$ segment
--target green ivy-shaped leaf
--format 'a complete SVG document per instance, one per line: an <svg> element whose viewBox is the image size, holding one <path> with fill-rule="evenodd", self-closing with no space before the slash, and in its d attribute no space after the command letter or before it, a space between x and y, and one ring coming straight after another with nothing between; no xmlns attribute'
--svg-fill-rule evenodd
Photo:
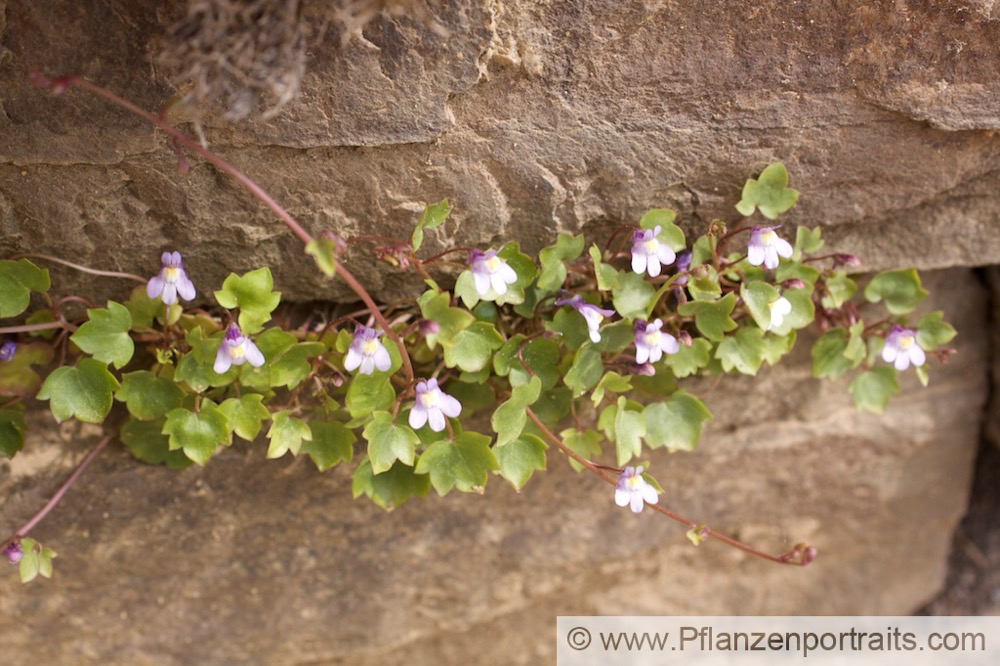
<svg viewBox="0 0 1000 666"><path fill-rule="evenodd" d="M474 372L485 368L491 359L493 352L501 348L504 343L503 338L492 324L479 321L458 333L450 344L444 347L445 362L450 367L456 367L467 372Z"/></svg>
<svg viewBox="0 0 1000 666"><path fill-rule="evenodd" d="M954 328L943 320L943 312L937 311L925 315L918 320L916 341L926 351L932 351L938 347L949 343L957 334Z"/></svg>
<svg viewBox="0 0 1000 666"><path fill-rule="evenodd" d="M721 342L726 333L736 329L738 324L729 317L735 308L736 298L734 293L729 293L723 298L716 302L702 301L694 301L680 305L677 311L684 316L694 316L696 328L710 341Z"/></svg>
<svg viewBox="0 0 1000 666"><path fill-rule="evenodd" d="M620 320L604 326L601 330L601 340L593 345L600 351L606 353L617 354L633 344L635 336L633 325L629 320Z"/></svg>
<svg viewBox="0 0 1000 666"><path fill-rule="evenodd" d="M363 437L368 443L368 455L373 473L378 475L390 469L397 460L406 465L413 466L416 446L420 440L416 433L408 425L400 426L395 424L391 414L386 411L377 411L373 413L371 422L364 428Z"/></svg>
<svg viewBox="0 0 1000 666"><path fill-rule="evenodd" d="M476 321L474 316L467 311L450 305L451 298L449 293L430 289L419 297L418 302L423 317L438 324L439 332L428 334L425 338L428 345L433 350L438 343L445 347L450 345L458 334L470 326Z"/></svg>
<svg viewBox="0 0 1000 666"><path fill-rule="evenodd" d="M652 229L658 226L662 228L656 239L667 245L676 252L686 248L686 240L682 229L674 223L676 215L673 210L665 209L651 209L642 215L639 224L640 228L644 230Z"/></svg>
<svg viewBox="0 0 1000 666"><path fill-rule="evenodd" d="M566 267L563 262L575 260L583 251L585 241L582 235L575 236L560 233L555 244L542 249L539 253L539 260L541 267L536 284L538 288L544 292L553 292L562 287L567 275Z"/></svg>
<svg viewBox="0 0 1000 666"><path fill-rule="evenodd" d="M280 303L281 293L273 291L273 278L269 268L265 267L238 276L232 273L226 278L221 289L214 294L219 305L229 309L240 308L239 325L244 335L249 335L259 332L270 318L270 314Z"/></svg>
<svg viewBox="0 0 1000 666"><path fill-rule="evenodd" d="M503 447L494 449L499 467L499 474L517 490L521 490L535 471L544 471L546 467L546 444L539 437L529 434L524 434Z"/></svg>
<svg viewBox="0 0 1000 666"><path fill-rule="evenodd" d="M847 276L846 272L841 270L836 272L825 280L826 290L823 295L821 301L822 307L831 310L840 308L844 303L852 299L856 293L857 289L857 285L855 281Z"/></svg>
<svg viewBox="0 0 1000 666"><path fill-rule="evenodd" d="M27 259L21 259L17 261L0 260L0 318L16 317L26 310L30 302L30 291L45 292L50 288L50 280L48 270L39 268Z"/></svg>
<svg viewBox="0 0 1000 666"><path fill-rule="evenodd" d="M742 283L740 287L740 294L757 326L762 330L767 331L771 326L771 304L775 303L780 297L778 290L773 286L762 281L755 281L751 283Z"/></svg>
<svg viewBox="0 0 1000 666"><path fill-rule="evenodd" d="M616 269L612 266L603 262L602 254L598 246L595 244L589 248L589 254L591 257L599 291L610 291L619 287L620 283L621 272Z"/></svg>
<svg viewBox="0 0 1000 666"><path fill-rule="evenodd" d="M767 218L772 220L788 210L797 202L800 192L787 187L789 178L788 173L784 165L780 163L773 163L766 167L761 173L758 179L748 179L744 186L741 199L736 205L736 209L744 216L749 217L757 209Z"/></svg>
<svg viewBox="0 0 1000 666"><path fill-rule="evenodd" d="M667 355L665 362L677 378L681 378L693 375L710 363L712 346L707 340L700 338L694 338L690 346L680 345L678 353Z"/></svg>
<svg viewBox="0 0 1000 666"><path fill-rule="evenodd" d="M473 432L462 432L452 441L444 440L433 443L420 456L414 471L418 474L429 474L432 485L439 495L444 496L454 487L462 492L482 492L488 477L488 472L498 470L499 464L495 455L489 446L490 438L482 434Z"/></svg>
<svg viewBox="0 0 1000 666"><path fill-rule="evenodd" d="M687 290L695 300L702 301L713 301L721 297L722 291L718 273L713 266L707 264L702 266L698 267L689 274L687 285Z"/></svg>
<svg viewBox="0 0 1000 666"><path fill-rule="evenodd" d="M181 469L192 465L193 461L186 456L182 450L169 450L169 439L162 431L164 423L163 418L152 421L142 421L129 417L118 432L121 440L136 459L149 464L162 464L172 469Z"/></svg>
<svg viewBox="0 0 1000 666"><path fill-rule="evenodd" d="M110 300L106 309L87 309L88 321L82 325L69 338L82 350L100 361L113 364L115 368L120 368L127 364L134 352L134 344L129 334L132 324L131 316L127 307Z"/></svg>
<svg viewBox="0 0 1000 666"><path fill-rule="evenodd" d="M515 335L493 356L493 370L499 376L508 376L512 386L518 386L528 383L532 375L525 369L517 355L519 347L525 365L541 380L543 390L548 390L556 385L561 376L558 367L559 359L559 346L554 340L547 338L536 338L526 341L524 335Z"/></svg>
<svg viewBox="0 0 1000 666"><path fill-rule="evenodd" d="M320 236L315 238L306 245L305 250L306 254L312 256L318 267L326 276L331 277L336 273L336 244L334 240L324 236Z"/></svg>
<svg viewBox="0 0 1000 666"><path fill-rule="evenodd" d="M19 567L20 582L25 583L30 582L40 575L46 578L51 578L53 572L52 561L56 556L56 552L44 546L29 538L22 538L20 544L23 554Z"/></svg>
<svg viewBox="0 0 1000 666"><path fill-rule="evenodd" d="M845 355L850 337L849 332L840 326L826 331L812 347L812 368L814 377L835 379L859 364L860 360L855 361Z"/></svg>
<svg viewBox="0 0 1000 666"><path fill-rule="evenodd" d="M426 496L431 486L429 476L415 473L413 467L397 461L389 470L377 475L374 474L369 460L365 457L359 464L352 477L352 494L355 499L363 494L370 498L376 505L387 511L391 511L413 497L421 497Z"/></svg>
<svg viewBox="0 0 1000 666"><path fill-rule="evenodd" d="M815 320L815 306L812 299L812 290L809 286L802 289L786 289L782 295L791 305L791 311L785 315L781 324L770 329L772 334L783 336L787 335L794 330L802 329L810 325Z"/></svg>
<svg viewBox="0 0 1000 666"><path fill-rule="evenodd" d="M677 391L668 400L648 405L643 411L643 419L646 425L645 441L650 448L666 447L669 451L686 450L693 450L698 442L704 422L712 418L711 413L701 400L683 391Z"/></svg>
<svg viewBox="0 0 1000 666"><path fill-rule="evenodd" d="M261 429L263 421L270 417L267 407L262 404L264 396L260 394L247 393L238 398L230 398L219 404L219 409L223 412L236 435L248 441L255 440Z"/></svg>
<svg viewBox="0 0 1000 666"><path fill-rule="evenodd" d="M633 457L641 454L642 438L646 432L646 427L642 415L642 406L637 403L627 400L624 396L620 396L616 404L610 405L601 412L598 421L598 427L603 430L607 438L615 444L617 457L619 466L624 465Z"/></svg>
<svg viewBox="0 0 1000 666"><path fill-rule="evenodd" d="M231 445L232 433L227 418L220 408L210 401L204 400L198 412L182 408L174 409L167 413L162 431L168 438L169 450L182 450L186 456L199 465L205 465L220 445Z"/></svg>
<svg viewBox="0 0 1000 666"><path fill-rule="evenodd" d="M631 377L625 377L613 371L606 372L592 392L591 399L595 407L602 401L606 392L622 394L632 389Z"/></svg>
<svg viewBox="0 0 1000 666"><path fill-rule="evenodd" d="M588 342L579 348L575 355L573 363L563 380L567 387L572 390L574 396L578 396L597 385L604 373L604 367L601 355L593 343Z"/></svg>
<svg viewBox="0 0 1000 666"><path fill-rule="evenodd" d="M180 407L185 393L174 381L156 376L151 372L143 370L123 375L121 385L115 396L120 401L125 402L129 413L137 419L142 420L153 420L158 419L173 409Z"/></svg>
<svg viewBox="0 0 1000 666"><path fill-rule="evenodd" d="M59 423L73 416L81 421L98 424L102 423L110 411L113 403L113 394L119 387L119 383L108 370L107 365L91 358L82 358L75 367L63 366L56 369L47 377L37 396L39 400L50 400L50 411Z"/></svg>
<svg viewBox="0 0 1000 666"><path fill-rule="evenodd" d="M612 297L614 308L623 318L645 318L647 309L650 305L655 294L655 288L639 275L631 272L621 274L617 288L612 290Z"/></svg>
<svg viewBox="0 0 1000 666"><path fill-rule="evenodd" d="M796 239L791 259L793 263L801 262L804 255L814 254L822 248L824 244L820 227L816 227L812 229L803 226L796 229Z"/></svg>
<svg viewBox="0 0 1000 666"><path fill-rule="evenodd" d="M396 397L396 393L391 384L388 373L382 373L377 371L369 375L358 374L352 379L347 392L345 403L352 418L362 417L378 410L386 410L391 407Z"/></svg>
<svg viewBox="0 0 1000 666"><path fill-rule="evenodd" d="M314 421L309 421L309 426L312 436L310 440L303 440L301 447L301 453L308 455L312 460L319 471L324 472L342 461L350 462L353 457L353 445L357 438L354 432L339 422L331 421Z"/></svg>
<svg viewBox="0 0 1000 666"><path fill-rule="evenodd" d="M46 365L52 360L54 352L50 345L39 343L19 344L12 358L6 361L0 361L0 395L28 396L34 393L42 383L42 378L32 367L38 365Z"/></svg>
<svg viewBox="0 0 1000 666"><path fill-rule="evenodd" d="M163 302L159 298L153 299L148 297L145 286L140 285L133 289L125 305L129 312L132 320L132 330L152 329L154 321L158 318L162 320L165 310Z"/></svg>
<svg viewBox="0 0 1000 666"><path fill-rule="evenodd" d="M735 370L743 374L755 376L762 365L765 345L763 332L759 328L753 327L742 327L734 335L726 336L723 341L719 343L714 357L720 361L725 372L731 372Z"/></svg>
<svg viewBox="0 0 1000 666"><path fill-rule="evenodd" d="M571 450L585 459L591 460L601 455L602 451L601 443L603 439L602 434L594 430L579 430L571 428L562 431L559 436L565 445ZM578 472L584 469L583 465L570 457L569 462L572 468Z"/></svg>
<svg viewBox="0 0 1000 666"><path fill-rule="evenodd" d="M885 411L890 397L899 392L897 377L897 371L893 367L881 366L860 374L850 383L849 390L854 399L855 405L859 410L880 414Z"/></svg>
<svg viewBox="0 0 1000 666"><path fill-rule="evenodd" d="M559 333L565 346L572 350L577 350L583 344L590 339L586 323L582 316L572 307L563 307L556 311L551 321L545 323L546 330Z"/></svg>
<svg viewBox="0 0 1000 666"><path fill-rule="evenodd" d="M884 300L886 307L891 314L896 315L906 314L912 311L920 301L928 295L927 291L922 288L919 276L915 269L888 271L878 274L869 282L864 291L864 296L869 302L876 303Z"/></svg>
<svg viewBox="0 0 1000 666"><path fill-rule="evenodd" d="M537 377L532 377L527 384L513 388L510 398L499 406L492 416L491 421L493 429L497 434L496 448L501 448L518 438L521 434L527 419L526 409L538 400L541 390L541 380Z"/></svg>
<svg viewBox="0 0 1000 666"><path fill-rule="evenodd" d="M24 431L26 426L21 405L5 408L0 408L0 457L13 458L15 454L23 448L24 438Z"/></svg>
<svg viewBox="0 0 1000 666"><path fill-rule="evenodd" d="M437 203L427 205L420 216L411 236L411 245L414 252L420 249L423 242L425 230L437 228L446 220L451 211L448 199L445 199Z"/></svg>
<svg viewBox="0 0 1000 666"><path fill-rule="evenodd" d="M305 421L291 416L291 412L283 410L271 414L272 423L267 435L270 441L266 457L270 459L279 458L289 451L297 456L302 446L303 441L310 441L312 437L312 432L309 426Z"/></svg>

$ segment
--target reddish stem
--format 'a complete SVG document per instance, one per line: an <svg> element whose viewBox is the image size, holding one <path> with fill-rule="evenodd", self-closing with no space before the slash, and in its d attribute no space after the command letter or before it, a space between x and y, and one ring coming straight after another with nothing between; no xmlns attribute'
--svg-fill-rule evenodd
<svg viewBox="0 0 1000 666"><path fill-rule="evenodd" d="M66 481L60 487L52 497L35 516L17 530L13 534L3 545L25 536L42 520L51 512L84 471L109 442L112 436L106 434L84 458Z"/></svg>
<svg viewBox="0 0 1000 666"><path fill-rule="evenodd" d="M777 556L770 555L741 542L710 529L703 528L694 522L657 504L647 504L648 507L692 529L699 529L705 537L711 537L750 554L776 563L803 566L811 562L815 555L815 551L801 544L787 553ZM612 485L617 485L618 479L605 473L606 467L593 463L570 449L545 425L529 407L525 410L529 417L546 437L551 442L565 454L605 481Z"/></svg>

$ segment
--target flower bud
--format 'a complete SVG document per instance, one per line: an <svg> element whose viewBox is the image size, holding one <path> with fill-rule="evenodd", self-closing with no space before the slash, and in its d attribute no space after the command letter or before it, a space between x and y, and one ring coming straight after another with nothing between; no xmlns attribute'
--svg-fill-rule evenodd
<svg viewBox="0 0 1000 666"><path fill-rule="evenodd" d="M838 253L834 255L834 262L836 266L853 267L857 267L861 266L861 261L857 256L845 253Z"/></svg>
<svg viewBox="0 0 1000 666"><path fill-rule="evenodd" d="M15 541L11 541L0 551L11 564L16 564L23 558L23 552L19 542Z"/></svg>

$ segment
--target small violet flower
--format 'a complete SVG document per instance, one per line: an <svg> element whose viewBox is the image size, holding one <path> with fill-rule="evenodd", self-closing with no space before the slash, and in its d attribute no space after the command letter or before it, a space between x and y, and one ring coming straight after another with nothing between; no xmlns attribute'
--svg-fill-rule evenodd
<svg viewBox="0 0 1000 666"><path fill-rule="evenodd" d="M791 303L785 297L781 296L775 301L769 304L770 314L770 322L765 330L771 330L782 325L785 316L791 312L792 308Z"/></svg>
<svg viewBox="0 0 1000 666"><path fill-rule="evenodd" d="M635 513L641 512L646 503L654 504L658 503L658 492L642 478L643 466L636 467L628 466L621 474L618 480L615 492L615 501L617 505L622 507L627 506Z"/></svg>
<svg viewBox="0 0 1000 666"><path fill-rule="evenodd" d="M635 273L640 274L647 272L650 277L655 277L659 275L661 270L661 265L669 265L673 263L676 257L674 251L666 245L660 242L657 238L663 228L659 225L651 229L643 230L638 228L632 235L632 268Z"/></svg>
<svg viewBox="0 0 1000 666"><path fill-rule="evenodd" d="M12 541L5 546L0 553L12 564L16 564L23 558L23 552L20 545L17 541Z"/></svg>
<svg viewBox="0 0 1000 666"><path fill-rule="evenodd" d="M484 299L489 295L491 288L496 295L501 295L505 294L509 285L515 283L518 277L515 271L501 258L497 255L497 251L491 250L484 252L477 250L473 250L468 260L473 278L475 288L480 297Z"/></svg>
<svg viewBox="0 0 1000 666"><path fill-rule="evenodd" d="M181 254L176 252L164 252L161 256L161 270L158 275L150 279L146 289L148 297L152 299L160 297L164 303L168 305L177 303L178 294L185 300L192 300L195 296L196 292L193 284L186 274L183 268Z"/></svg>
<svg viewBox="0 0 1000 666"><path fill-rule="evenodd" d="M888 363L893 363L895 368L901 371L907 369L911 363L916 367L922 366L926 359L925 351L916 344L916 331L895 325L886 337L885 344L883 348L882 359Z"/></svg>
<svg viewBox="0 0 1000 666"><path fill-rule="evenodd" d="M565 305L569 305L578 311L584 318L588 328L590 339L595 343L599 342L601 338L599 331L599 327L604 318L611 316L615 314L614 310L603 309L597 306L585 302L581 295L575 295L570 298L562 298L556 301L556 306Z"/></svg>
<svg viewBox="0 0 1000 666"><path fill-rule="evenodd" d="M437 380L433 379L419 382L416 387L416 401L410 412L408 421L410 426L415 429L423 427L425 423L429 423L431 429L436 432L444 430L446 425L445 416L453 418L460 416L462 408L461 403L456 399L440 390Z"/></svg>
<svg viewBox="0 0 1000 666"><path fill-rule="evenodd" d="M0 347L0 360L4 361L8 361L12 359L17 349L17 344L13 341L7 340Z"/></svg>
<svg viewBox="0 0 1000 666"><path fill-rule="evenodd" d="M688 284L688 273L692 260L692 251L685 250L677 256L675 267L679 276L674 282L675 287L682 287Z"/></svg>
<svg viewBox="0 0 1000 666"><path fill-rule="evenodd" d="M252 367L261 367L266 359L254 343L243 335L239 327L233 323L229 323L223 340L219 347L213 368L216 373L222 374L229 370L232 365L241 365L245 362L249 362Z"/></svg>
<svg viewBox="0 0 1000 666"><path fill-rule="evenodd" d="M767 269L775 269L779 264L779 257L790 258L793 253L793 248L787 241L779 237L774 231L775 227L753 227L748 246L748 262L755 267L764 264Z"/></svg>
<svg viewBox="0 0 1000 666"><path fill-rule="evenodd" d="M391 359L387 350L380 340L380 334L373 329L360 325L355 332L354 337L344 361L344 366L347 371L351 372L360 368L359 373L370 376L376 368L380 371L387 371L391 365Z"/></svg>
<svg viewBox="0 0 1000 666"><path fill-rule="evenodd" d="M649 323L637 319L634 323L634 342L636 349L636 363L640 365L658 362L664 353L673 354L679 352L679 342L673 335L661 331L662 321L658 318Z"/></svg>

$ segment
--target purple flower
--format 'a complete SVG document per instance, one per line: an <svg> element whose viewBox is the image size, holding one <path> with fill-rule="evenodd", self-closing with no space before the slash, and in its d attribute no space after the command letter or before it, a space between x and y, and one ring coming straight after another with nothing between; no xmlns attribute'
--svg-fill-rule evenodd
<svg viewBox="0 0 1000 666"><path fill-rule="evenodd" d="M484 253L478 250L473 250L468 260L473 278L475 288L480 297L486 300L493 300L485 298L490 294L491 288L495 295L501 295L505 294L509 285L515 283L518 277L514 270L501 258L497 255L497 251L491 249Z"/></svg>
<svg viewBox="0 0 1000 666"><path fill-rule="evenodd" d="M8 361L12 359L17 349L17 344L13 341L7 340L0 347L0 360L4 361Z"/></svg>
<svg viewBox="0 0 1000 666"><path fill-rule="evenodd" d="M360 374L371 375L375 368L383 372L388 370L391 365L391 359L387 350L380 340L380 334L373 329L363 326L359 326L354 335L353 341L345 357L344 366L347 371L353 371L360 368Z"/></svg>
<svg viewBox="0 0 1000 666"><path fill-rule="evenodd" d="M769 304L770 314L770 322L765 330L771 330L782 325L785 316L791 312L792 308L791 304L785 297L781 296L775 301Z"/></svg>
<svg viewBox="0 0 1000 666"><path fill-rule="evenodd" d="M679 276L674 283L675 286L680 287L685 286L688 282L688 273L692 259L692 252L685 250L677 256L675 267Z"/></svg>
<svg viewBox="0 0 1000 666"><path fill-rule="evenodd" d="M629 506L634 513L638 513L643 510L645 503L656 504L658 500L658 492L642 478L643 466L634 467L628 466L621 474L618 480L615 492L615 501L618 506Z"/></svg>
<svg viewBox="0 0 1000 666"><path fill-rule="evenodd" d="M673 335L661 331L662 322L659 318L648 323L642 320L635 320L634 325L634 342L636 349L636 364L657 363L664 354L673 354L679 351L679 342Z"/></svg>
<svg viewBox="0 0 1000 666"><path fill-rule="evenodd" d="M569 305L578 311L584 318L586 322L591 340L595 343L599 342L601 338L599 331L599 327L604 318L611 316L615 314L614 310L603 309L591 304L585 302L581 295L574 295L573 297L563 298L556 301L555 305Z"/></svg>
<svg viewBox="0 0 1000 666"><path fill-rule="evenodd" d="M926 359L925 351L916 344L916 332L895 324L887 335L881 358L888 363L893 363L895 368L901 371L907 369L911 363L916 367L922 366Z"/></svg>
<svg viewBox="0 0 1000 666"><path fill-rule="evenodd" d="M15 541L11 541L0 551L11 564L16 564L23 558L23 552L19 542Z"/></svg>
<svg viewBox="0 0 1000 666"><path fill-rule="evenodd" d="M748 260L751 265L756 266L765 265L767 269L775 269L779 264L779 256L786 258L792 257L793 248L787 241L779 237L774 230L778 227L754 227L751 233L748 249Z"/></svg>
<svg viewBox="0 0 1000 666"><path fill-rule="evenodd" d="M255 344L249 339L243 336L239 327L233 323L229 323L223 340L219 347L213 368L216 373L223 374L233 365L241 365L245 362L249 362L252 367L261 367L265 362L265 358Z"/></svg>
<svg viewBox="0 0 1000 666"><path fill-rule="evenodd" d="M458 417L462 409L460 402L456 399L440 390L437 380L433 379L419 382L416 387L416 396L415 403L409 414L409 425L416 430L423 427L425 423L429 423L431 429L436 432L444 430L446 425L445 416L453 418Z"/></svg>
<svg viewBox="0 0 1000 666"><path fill-rule="evenodd" d="M661 270L661 265L669 265L673 263L676 257L674 251L666 245L660 242L657 238L663 228L658 225L652 229L643 230L638 228L633 234L632 241L632 270L639 275L647 271L650 277L655 277L659 275Z"/></svg>
<svg viewBox="0 0 1000 666"><path fill-rule="evenodd" d="M418 324L418 332L422 337L426 337L429 335L440 333L440 326L436 321L425 319L421 319Z"/></svg>
<svg viewBox="0 0 1000 666"><path fill-rule="evenodd" d="M160 296L164 303L169 305L177 303L178 294L185 300L192 300L196 294L194 286L184 271L182 264L181 253L175 252L164 252L161 256L161 270L158 275L150 279L146 289L148 297L152 299Z"/></svg>

